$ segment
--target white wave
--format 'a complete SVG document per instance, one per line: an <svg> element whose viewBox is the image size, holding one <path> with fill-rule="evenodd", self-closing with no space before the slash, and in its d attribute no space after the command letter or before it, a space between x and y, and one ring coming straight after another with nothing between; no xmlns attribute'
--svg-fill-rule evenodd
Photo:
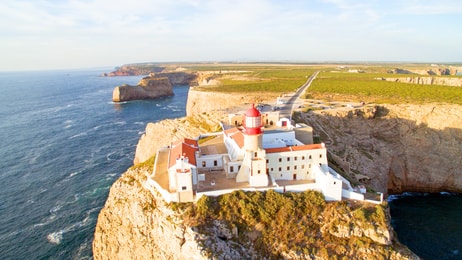
<svg viewBox="0 0 462 260"><path fill-rule="evenodd" d="M56 244L60 244L62 240L63 236L63 232L61 231L57 231L59 232L54 232L47 235L47 240L51 243Z"/></svg>
<svg viewBox="0 0 462 260"><path fill-rule="evenodd" d="M128 103L128 101L124 101L120 102L109 101L109 102L106 103L108 104L117 105L124 104Z"/></svg>
<svg viewBox="0 0 462 260"><path fill-rule="evenodd" d="M73 172L69 174L69 177L72 177L81 173L83 171L76 171L78 172Z"/></svg>
<svg viewBox="0 0 462 260"><path fill-rule="evenodd" d="M105 125L100 125L93 127L92 130L97 130L104 126Z"/></svg>
<svg viewBox="0 0 462 260"><path fill-rule="evenodd" d="M115 158L110 158L115 154L116 154L115 150L114 152L111 152L106 155L107 162L108 161L112 161L117 159Z"/></svg>
<svg viewBox="0 0 462 260"><path fill-rule="evenodd" d="M63 229L59 230L60 231L53 232L47 235L47 240L51 243L56 244L60 244L63 238L66 233L75 231L76 230L89 224L91 219L90 214L98 210L100 208L93 208L85 212L85 216L86 215L82 221L79 221L68 226Z"/></svg>
<svg viewBox="0 0 462 260"><path fill-rule="evenodd" d="M54 216L58 215L56 214L62 207L62 205L57 205L55 206L49 210L50 214Z"/></svg>
<svg viewBox="0 0 462 260"><path fill-rule="evenodd" d="M87 135L87 133L85 132L81 132L83 133L80 133L70 137L69 139L75 139L75 138Z"/></svg>
<svg viewBox="0 0 462 260"><path fill-rule="evenodd" d="M132 124L139 125L143 125L146 123L142 122L135 122Z"/></svg>

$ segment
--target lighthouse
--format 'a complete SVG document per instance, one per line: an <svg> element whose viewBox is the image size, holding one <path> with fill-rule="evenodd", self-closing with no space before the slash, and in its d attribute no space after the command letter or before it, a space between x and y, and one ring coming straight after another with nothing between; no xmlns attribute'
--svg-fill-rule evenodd
<svg viewBox="0 0 462 260"><path fill-rule="evenodd" d="M243 123L244 129L243 133L244 135L244 149L247 151L256 151L262 148L262 123L261 114L252 103L252 107L248 109L244 115Z"/></svg>
<svg viewBox="0 0 462 260"><path fill-rule="evenodd" d="M248 109L244 115L243 122L244 149L245 151L244 158L240 169L236 177L236 182L241 182L248 181L250 186L259 187L268 186L268 178L266 166L266 152L262 147L262 122L261 113L252 104L252 107Z"/></svg>

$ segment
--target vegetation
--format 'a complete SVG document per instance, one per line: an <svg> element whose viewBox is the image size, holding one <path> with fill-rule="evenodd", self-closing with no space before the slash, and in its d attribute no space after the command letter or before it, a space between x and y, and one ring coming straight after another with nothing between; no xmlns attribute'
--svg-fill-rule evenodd
<svg viewBox="0 0 462 260"><path fill-rule="evenodd" d="M360 259L366 249L372 248L382 256L389 256L391 251L396 250L391 246L380 244L366 236L338 235L340 229L350 229L356 227L362 229L371 228L375 230L387 228L388 219L384 205L373 205L343 201L326 203L322 194L315 191L307 191L298 193L288 192L281 194L271 190L264 192L246 192L241 190L216 197L202 196L196 204L188 204L188 209L182 208L181 210L190 225L194 226L202 233L206 234L211 231L214 221L219 221L227 226L229 230L233 230L233 238L225 237L219 238L223 240L234 240L228 244L240 243L249 248L253 248L260 255L267 258L282 258L283 252L292 252L303 258L322 257L335 257L346 256ZM216 252L208 252L212 255Z"/></svg>
<svg viewBox="0 0 462 260"><path fill-rule="evenodd" d="M220 92L275 92L280 93L293 91L305 83L307 79L314 71L314 69L310 67L291 66L269 67L262 66L264 67L252 66L254 67L226 67L227 73L219 74L220 85L207 87L208 90ZM213 67L207 69L220 70L220 67ZM231 71L235 69L235 73Z"/></svg>
<svg viewBox="0 0 462 260"><path fill-rule="evenodd" d="M217 132L222 130L220 125L218 123L212 124L203 117L189 116L187 118L186 116L185 122L187 121L191 127L195 127L204 130L204 132Z"/></svg>
<svg viewBox="0 0 462 260"><path fill-rule="evenodd" d="M378 103L415 103L432 102L462 104L462 88L436 85L423 85L384 81L376 78L390 77L390 74L370 73L352 73L330 72L322 72L311 85L307 92L306 96L318 98L326 98L335 100L337 96L342 96L343 98L360 100ZM398 77L394 73L392 77Z"/></svg>
<svg viewBox="0 0 462 260"><path fill-rule="evenodd" d="M132 166L130 169L135 170L147 170L152 171L154 165L155 159L155 155L154 155L145 161Z"/></svg>

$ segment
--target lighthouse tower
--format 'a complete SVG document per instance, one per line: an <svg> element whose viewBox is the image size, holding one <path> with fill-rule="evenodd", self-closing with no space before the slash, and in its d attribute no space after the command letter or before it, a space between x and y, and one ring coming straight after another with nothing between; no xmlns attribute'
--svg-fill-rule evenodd
<svg viewBox="0 0 462 260"><path fill-rule="evenodd" d="M244 137L244 150L245 152L243 161L240 169L236 177L236 182L241 182L248 181L250 186L262 187L263 186L268 186L268 178L266 166L266 153L262 146L262 121L260 112L252 104L252 107L248 109L244 115L243 125L244 127L243 133Z"/></svg>
<svg viewBox="0 0 462 260"><path fill-rule="evenodd" d="M244 115L243 125L244 127L244 149L247 151L255 151L262 148L262 124L261 113L255 108L252 103L252 107L248 109Z"/></svg>

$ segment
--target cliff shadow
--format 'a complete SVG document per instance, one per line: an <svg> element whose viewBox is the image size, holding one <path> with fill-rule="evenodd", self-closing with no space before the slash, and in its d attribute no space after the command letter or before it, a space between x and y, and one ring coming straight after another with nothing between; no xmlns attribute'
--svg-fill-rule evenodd
<svg viewBox="0 0 462 260"><path fill-rule="evenodd" d="M421 113L415 119L408 119L398 116L403 111L395 111L396 107L380 106L366 106L347 110L330 110L299 112L294 114L294 121L305 123L313 127L315 139L325 143L329 152L330 164L345 174L354 185L363 184L371 190L379 191L388 194L394 194L406 192L462 192L461 158L462 154L462 129L452 126L457 124L458 115L445 115L444 111L439 111L439 115L431 115L434 109L427 113Z"/></svg>

